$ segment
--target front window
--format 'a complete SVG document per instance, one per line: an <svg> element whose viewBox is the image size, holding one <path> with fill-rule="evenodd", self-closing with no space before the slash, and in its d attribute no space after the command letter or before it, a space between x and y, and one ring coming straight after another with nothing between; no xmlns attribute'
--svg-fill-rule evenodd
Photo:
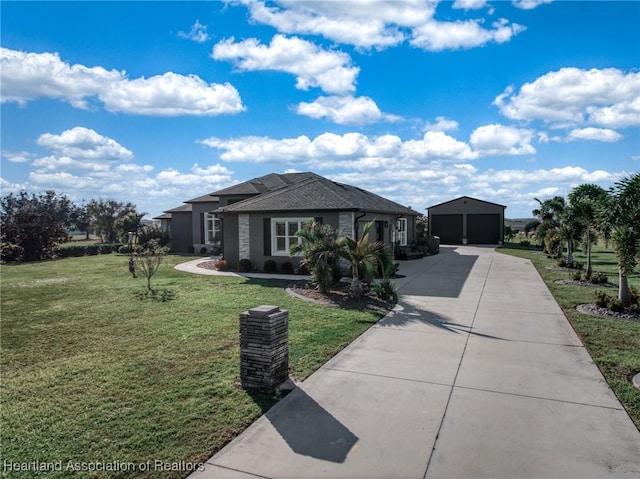
<svg viewBox="0 0 640 479"><path fill-rule="evenodd" d="M210 213L205 213L205 243L214 245L219 246L221 241L221 223L220 219L215 217L215 215Z"/></svg>
<svg viewBox="0 0 640 479"><path fill-rule="evenodd" d="M398 218L396 226L396 239L400 246L407 246L407 218Z"/></svg>
<svg viewBox="0 0 640 479"><path fill-rule="evenodd" d="M272 235L272 255L289 256L291 246L301 243L303 241L295 234L300 230L301 230L304 223L311 221L313 218L293 218L289 219L272 219L271 227Z"/></svg>

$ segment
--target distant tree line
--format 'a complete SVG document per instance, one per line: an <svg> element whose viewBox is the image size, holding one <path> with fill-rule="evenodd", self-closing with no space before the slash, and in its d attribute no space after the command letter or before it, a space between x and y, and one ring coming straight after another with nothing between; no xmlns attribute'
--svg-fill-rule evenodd
<svg viewBox="0 0 640 479"><path fill-rule="evenodd" d="M138 213L135 205L129 202L120 202L113 200L94 199L80 205L73 203L66 195L50 190L42 194L30 194L25 191L0 197L0 258L5 262L32 261L51 258L59 245L68 241L70 232L83 232L88 240L92 233L97 235L102 243L126 242L126 236L128 231L137 231L145 213Z"/></svg>

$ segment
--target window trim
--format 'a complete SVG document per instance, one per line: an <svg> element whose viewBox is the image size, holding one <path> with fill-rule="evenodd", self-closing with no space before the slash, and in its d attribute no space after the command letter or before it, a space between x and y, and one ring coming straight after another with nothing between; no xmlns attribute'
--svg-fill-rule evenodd
<svg viewBox="0 0 640 479"><path fill-rule="evenodd" d="M217 237L216 233L221 234L221 220L214 213L204 212L204 244L210 244L215 245L221 243L221 238ZM213 240L210 239L209 233L212 233ZM216 225L219 227L216 229Z"/></svg>
<svg viewBox="0 0 640 479"><path fill-rule="evenodd" d="M406 217L397 218L396 227L396 238L400 246L407 246L408 242L408 221ZM400 224L404 225L403 229L401 228Z"/></svg>
<svg viewBox="0 0 640 479"><path fill-rule="evenodd" d="M290 248L292 245L291 238L297 238L298 245L302 240L299 238L286 234L289 230L289 224L296 222L298 223L297 232L301 228L303 224L313 220L313 217L292 217L290 218L284 217L278 218L271 218L271 256L290 256ZM276 223L285 223L285 236L277 235L277 230ZM284 237L286 250L277 250L277 238ZM294 256L298 256L302 253L299 253Z"/></svg>

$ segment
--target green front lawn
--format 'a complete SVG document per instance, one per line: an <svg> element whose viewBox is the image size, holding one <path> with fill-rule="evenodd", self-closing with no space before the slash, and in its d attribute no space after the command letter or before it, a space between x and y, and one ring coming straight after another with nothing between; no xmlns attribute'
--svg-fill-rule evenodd
<svg viewBox="0 0 640 479"><path fill-rule="evenodd" d="M129 469L112 472L83 471L81 477L186 477L187 471L158 471L155 461L180 468L180 462L193 463L204 461L238 434L275 402L270 398L248 394L239 387L239 313L262 304L275 304L290 311L290 367L295 378L304 379L378 320L381 314L325 307L292 298L284 290L285 282L187 274L171 267L192 257L169 256L152 282L154 287L168 290L176 296L167 302L139 298L147 280L128 275L126 256L114 254L17 265L3 265L1 281L1 427L2 462L19 463L62 464L62 471L40 475L51 477L79 477L74 467L109 467L113 464L151 465L147 473ZM4 466L0 470L2 477L37 477L38 473L9 471Z"/></svg>
<svg viewBox="0 0 640 479"><path fill-rule="evenodd" d="M617 296L617 288L590 287L558 284L556 280L570 278L570 272L547 269L551 266L556 266L556 261L548 258L540 251L532 247L524 248L520 245L508 243L497 251L504 253L530 259L554 296L593 359L600 369L614 392L625 407L640 430L640 391L631 384L630 379L634 373L640 372L640 322L635 321L595 317L579 313L576 309L576 305L595 302L594 295L596 290L603 289L613 296ZM608 275L610 283L618 284L617 262L613 252L602 247L595 247L592 253L592 266L594 271L603 272ZM640 274L636 273L629 278L629 284L640 289ZM574 258L586 265L586 256L581 252L577 252Z"/></svg>

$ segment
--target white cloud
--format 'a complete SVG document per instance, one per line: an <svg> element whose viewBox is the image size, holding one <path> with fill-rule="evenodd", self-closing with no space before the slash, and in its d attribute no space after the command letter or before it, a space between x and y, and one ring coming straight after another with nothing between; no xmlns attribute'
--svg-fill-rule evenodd
<svg viewBox="0 0 640 479"><path fill-rule="evenodd" d="M490 41L505 42L525 28L518 25L509 25L507 20L502 19L489 29L481 28L482 19L475 19L463 22L440 22L434 18L439 1L424 0L392 1L384 0L337 2L305 2L286 0L268 3L260 1L240 0L235 4L243 4L248 7L252 20L273 26L280 32L291 34L320 35L337 43L348 44L364 49L383 49L400 44L409 39L414 46L428 50L467 48L483 45ZM476 9L486 6L486 2L482 0L458 0L455 8Z"/></svg>
<svg viewBox="0 0 640 479"><path fill-rule="evenodd" d="M474 149L484 156L493 155L528 155L535 154L536 150L531 144L533 137L533 132L529 130L494 124L479 127L470 135L470 142Z"/></svg>
<svg viewBox="0 0 640 479"><path fill-rule="evenodd" d="M508 186L514 189L528 188L532 185L547 184L563 185L571 187L585 183L599 183L615 181L624 174L622 173L614 173L601 170L589 171L582 167L572 166L557 168L529 170L493 170L491 169L477 175L473 181L479 184Z"/></svg>
<svg viewBox="0 0 640 479"><path fill-rule="evenodd" d="M320 166L325 169L336 162L344 166L345 159L351 161L350 166L365 164L372 167L372 162L395 162L400 161L410 163L439 159L463 161L475 159L478 155L467 144L439 131L427 131L421 140L411 140L403 141L395 135L387 135L371 138L359 133L349 133L342 135L327 133L322 134L313 139L303 135L296 138L275 139L263 137L244 137L229 139L222 139L214 137L202 140L202 144L221 151L219 157L225 161L254 162L258 163L273 162L288 164Z"/></svg>
<svg viewBox="0 0 640 479"><path fill-rule="evenodd" d="M575 129L569 132L568 137L569 140L575 140L579 139L586 140L592 140L611 143L618 141L624 137L614 130L589 127L587 128Z"/></svg>
<svg viewBox="0 0 640 479"><path fill-rule="evenodd" d="M342 52L325 50L314 44L296 37L288 38L282 35L275 35L269 45L263 45L256 39L248 39L236 43L234 38L223 40L213 47L212 57L217 60L229 60L241 71L269 70L286 72L296 76L296 88L306 90L313 87L317 87L330 94L345 95L355 91L355 81L360 69L351 65L351 59L348 54Z"/></svg>
<svg viewBox="0 0 640 479"><path fill-rule="evenodd" d="M576 68L563 68L557 71L548 73L530 83L525 83L517 92L513 87L509 87L493 101L499 108L502 114L511 119L528 121L539 120L562 126L580 124L586 122L599 126L619 127L640 125L640 72L626 73L616 68L583 70Z"/></svg>
<svg viewBox="0 0 640 479"><path fill-rule="evenodd" d="M25 163L31 160L35 156L31 153L25 151L17 152L13 152L2 150L0 153L1 157L6 160L13 163Z"/></svg>
<svg viewBox="0 0 640 479"><path fill-rule="evenodd" d="M534 9L541 5L551 3L554 1L552 0L513 0L512 3L515 7L525 10L529 10Z"/></svg>
<svg viewBox="0 0 640 479"><path fill-rule="evenodd" d="M378 122L379 121L396 121L400 119L399 117L394 115L384 114L380 111L376 103L370 97L336 96L321 97L310 103L302 102L296 106L296 113L318 119L326 118L337 124L348 125L359 125Z"/></svg>
<svg viewBox="0 0 640 479"><path fill-rule="evenodd" d="M425 127L425 131L456 131L460 125L457 121L441 116L438 117L436 117L436 123L427 123Z"/></svg>
<svg viewBox="0 0 640 479"><path fill-rule="evenodd" d="M446 22L430 21L414 29L412 37L410 41L411 45L430 51L440 51L454 49L465 49L482 46L490 42L503 43L508 41L514 36L523 31L526 27L516 24L511 24L505 19L501 19L493 23L491 29L486 29L481 26L483 22L479 19L462 21Z"/></svg>
<svg viewBox="0 0 640 479"><path fill-rule="evenodd" d="M23 105L32 100L50 98L66 101L77 108L88 109L97 97L108 111L155 116L206 115L235 114L245 109L236 89L228 83L221 84L207 83L195 75L184 76L170 72L147 79L143 78L129 80L124 72L80 65L71 65L62 61L57 53L27 53L0 47L0 81L2 85L2 102L16 102Z"/></svg>
<svg viewBox="0 0 640 479"><path fill-rule="evenodd" d="M239 94L235 88L229 83L219 84L208 84L196 75L185 76L169 72L162 75L128 81L122 81L109 86L100 93L100 98L105 104L105 108L110 111L153 116L179 116L183 115L214 116L225 114L234 114L244 110Z"/></svg>
<svg viewBox="0 0 640 479"><path fill-rule="evenodd" d="M51 155L50 156L42 157L35 160L31 163L31 166L39 168L39 171L43 173L47 170L62 170L67 169L91 171L96 172L103 171L109 171L110 167L109 163L104 163L88 161L81 161L65 156L57 157L59 156Z"/></svg>
<svg viewBox="0 0 640 479"><path fill-rule="evenodd" d="M419 160L430 159L460 160L474 160L478 155L467 144L456 139L440 131L427 131L422 140L409 140L404 142L403 147L404 156L408 158Z"/></svg>
<svg viewBox="0 0 640 479"><path fill-rule="evenodd" d="M114 140L101 135L93 130L82 127L76 127L69 130L65 130L62 134L58 135L47 133L41 135L37 141L38 145L49 149L57 154L77 159L92 159L125 161L133 158L133 153Z"/></svg>
<svg viewBox="0 0 640 479"><path fill-rule="evenodd" d="M267 6L264 2L242 1L249 9L253 20L273 26L280 32L292 34L319 35L339 43L354 45L361 48L384 48L396 45L404 41L406 34L398 27L418 24L431 16L434 8L428 3L423 1L403 2L296 2L283 1Z"/></svg>
<svg viewBox="0 0 640 479"><path fill-rule="evenodd" d="M199 20L196 20L195 24L191 26L190 32L179 31L178 34L179 37L187 39L194 41L198 43L204 43L211 38L207 31L207 25L200 24Z"/></svg>
<svg viewBox="0 0 640 479"><path fill-rule="evenodd" d="M452 8L456 9L473 10L484 8L487 4L487 0L455 0L452 6Z"/></svg>
<svg viewBox="0 0 640 479"><path fill-rule="evenodd" d="M588 118L590 123L612 128L622 128L630 126L636 126L640 125L640 87L639 87L638 96L628 101L624 100L610 106L602 107L595 107L591 106L586 108Z"/></svg>

